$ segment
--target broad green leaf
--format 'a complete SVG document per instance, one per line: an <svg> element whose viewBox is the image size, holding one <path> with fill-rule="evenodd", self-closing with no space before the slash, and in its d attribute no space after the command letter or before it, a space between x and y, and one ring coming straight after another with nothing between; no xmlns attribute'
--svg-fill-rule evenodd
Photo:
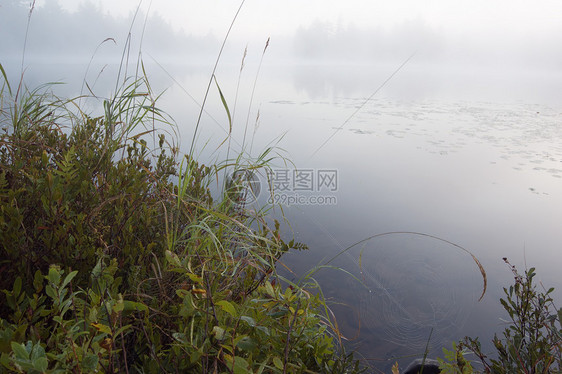
<svg viewBox="0 0 562 374"><path fill-rule="evenodd" d="M254 319L248 316L242 316L239 318L249 324L251 327L255 327L256 325L256 323Z"/></svg>
<svg viewBox="0 0 562 374"><path fill-rule="evenodd" d="M187 274L192 281L196 283L201 284L203 283L203 279L199 276L195 274L191 273L187 273Z"/></svg>
<svg viewBox="0 0 562 374"><path fill-rule="evenodd" d="M52 284L57 285L59 284L60 280L60 273L58 269L57 269L53 266L52 265L49 269L48 275L47 278Z"/></svg>
<svg viewBox="0 0 562 374"><path fill-rule="evenodd" d="M166 260L172 265L178 267L182 266L181 265L181 262L178 256L174 253L169 250L166 250L165 253Z"/></svg>
<svg viewBox="0 0 562 374"><path fill-rule="evenodd" d="M13 289L13 296L17 298L19 295L21 291L22 281L21 277L18 276L14 282Z"/></svg>
<svg viewBox="0 0 562 374"><path fill-rule="evenodd" d="M32 361L33 367L37 370L43 373L44 372L47 370L48 366L48 361L46 357L40 357Z"/></svg>
<svg viewBox="0 0 562 374"><path fill-rule="evenodd" d="M268 280L265 284L266 292L270 295L268 296L274 297L276 296L274 291L273 287L269 281Z"/></svg>
<svg viewBox="0 0 562 374"><path fill-rule="evenodd" d="M261 331L267 335L269 336L270 334L270 332L268 328L264 326L256 326L256 330L257 329Z"/></svg>
<svg viewBox="0 0 562 374"><path fill-rule="evenodd" d="M198 350L195 350L191 353L190 358L190 363L192 363L192 364L196 362L200 359L203 354L202 352Z"/></svg>
<svg viewBox="0 0 562 374"><path fill-rule="evenodd" d="M124 307L124 301L121 294L119 294L119 298L113 306L112 309L114 312L119 313L123 311Z"/></svg>
<svg viewBox="0 0 562 374"><path fill-rule="evenodd" d="M245 351L250 352L254 351L256 349L257 345L257 344L254 340L247 336L244 336L239 339L237 339L236 346L237 347Z"/></svg>
<svg viewBox="0 0 562 374"><path fill-rule="evenodd" d="M280 370L284 369L283 368L283 362L277 357L273 357L273 362L274 366Z"/></svg>
<svg viewBox="0 0 562 374"><path fill-rule="evenodd" d="M52 298L52 299L56 299L57 297L56 293L52 286L49 284L47 284L45 290L48 296Z"/></svg>
<svg viewBox="0 0 562 374"><path fill-rule="evenodd" d="M35 272L33 284L36 291L39 293L41 292L43 288L43 284L44 278L42 275L40 270L38 270Z"/></svg>
<svg viewBox="0 0 562 374"><path fill-rule="evenodd" d="M234 373L237 374L244 374L251 373L248 362L244 359L245 358L235 356L233 357L227 354L223 355L228 362L228 366L230 367L234 366Z"/></svg>
<svg viewBox="0 0 562 374"><path fill-rule="evenodd" d="M225 331L222 327L216 326L214 326L212 332L216 339L218 340L222 340L224 339Z"/></svg>
<svg viewBox="0 0 562 374"><path fill-rule="evenodd" d="M148 307L144 304L140 302L136 302L127 300L123 300L123 310L124 312L133 311L144 311L144 312L148 311Z"/></svg>
<svg viewBox="0 0 562 374"><path fill-rule="evenodd" d="M83 358L82 363L82 368L88 370L92 371L96 371L98 368L98 356L94 354L88 354Z"/></svg>
<svg viewBox="0 0 562 374"><path fill-rule="evenodd" d="M216 303L218 305L225 311L234 317L238 316L237 315L236 310L233 304L225 300L221 300Z"/></svg>
<svg viewBox="0 0 562 374"><path fill-rule="evenodd" d="M78 271L73 271L67 275L64 280L61 286L61 288L65 288L72 280L78 273Z"/></svg>
<svg viewBox="0 0 562 374"><path fill-rule="evenodd" d="M176 339L176 340L182 343L187 343L188 341L186 335L187 334L176 332L171 335Z"/></svg>
<svg viewBox="0 0 562 374"><path fill-rule="evenodd" d="M17 359L29 360L29 354L24 345L16 342L11 342L11 347Z"/></svg>
<svg viewBox="0 0 562 374"><path fill-rule="evenodd" d="M110 328L110 327L100 323L91 323L90 325L96 329L100 332L110 334L111 336L112 332Z"/></svg>
<svg viewBox="0 0 562 374"><path fill-rule="evenodd" d="M39 358L41 357L45 357L45 352L44 348L39 344L41 343L36 343L33 347L31 351L31 355L30 357L32 361L34 361Z"/></svg>

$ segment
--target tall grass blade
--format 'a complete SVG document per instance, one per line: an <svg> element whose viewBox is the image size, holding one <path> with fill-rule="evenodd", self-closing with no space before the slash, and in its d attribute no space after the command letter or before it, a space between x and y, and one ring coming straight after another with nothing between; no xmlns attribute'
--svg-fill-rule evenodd
<svg viewBox="0 0 562 374"><path fill-rule="evenodd" d="M249 103L244 134L243 142L242 143L244 147L245 143L247 131L250 115L253 99L257 82L265 53L269 45L270 39L271 38L268 38L265 45L264 49L263 49L260 61L254 82L250 99L250 103Z"/></svg>
<svg viewBox="0 0 562 374"><path fill-rule="evenodd" d="M29 28L31 23L31 19L35 6L35 0L33 0L30 5L30 8L27 21L23 47L22 51L21 68L20 83L19 81L18 89L16 93L16 102L23 84L24 68L24 64L27 44L28 38Z"/></svg>
<svg viewBox="0 0 562 374"><path fill-rule="evenodd" d="M139 12L141 4L142 4L142 0L140 0L137 6L130 25L122 55L117 76L116 81L116 86L115 90L117 93L120 78L122 73L123 65L125 67L123 85L125 84L128 77L127 70L129 64L129 60L131 45L132 33L132 29L134 25Z"/></svg>
<svg viewBox="0 0 562 374"><path fill-rule="evenodd" d="M227 40L233 27L236 20L246 0L242 0L240 5L237 11L234 16L229 28L226 34L222 44L218 55L207 87L198 117L195 128L191 144L190 146L189 157L192 157L197 137L199 127L202 115L214 76L224 48Z"/></svg>
<svg viewBox="0 0 562 374"><path fill-rule="evenodd" d="M8 80L7 75L1 63L0 64L0 72L1 72L4 79L4 81L8 89L10 96L12 95L12 92L10 84Z"/></svg>
<svg viewBox="0 0 562 374"><path fill-rule="evenodd" d="M232 119L230 111L227 103L223 93L221 89L215 76L214 77L215 83L219 92L220 98L223 106L226 112L228 117L229 129L227 138L225 138L217 148L220 148L232 134Z"/></svg>
<svg viewBox="0 0 562 374"><path fill-rule="evenodd" d="M82 97L84 89L84 86L88 86L87 87L90 93L94 96L95 96L93 92L89 86L88 85L86 78L87 75L93 60L96 55L99 48L107 42L111 41L115 44L117 44L114 38L109 37L104 40L100 43L98 45L95 49L89 61L85 71L81 89L80 94ZM97 80L98 78L96 78L96 82ZM95 81L94 84L95 86ZM99 77L99 73L98 76Z"/></svg>
<svg viewBox="0 0 562 374"><path fill-rule="evenodd" d="M235 96L234 100L234 104L232 114L233 119L235 116L237 105L240 85L243 69L244 69L246 56L247 56L248 47L246 44L242 58L240 67L238 77ZM227 162L228 162L230 155L232 140L232 136L229 132L228 139L228 143L227 147L226 158ZM224 179L226 182L227 176L227 168L224 168ZM223 191L222 193L224 193L224 189Z"/></svg>
<svg viewBox="0 0 562 374"><path fill-rule="evenodd" d="M137 62L136 77L138 77L139 73L139 65L143 65L142 53L142 49L146 27L148 22L148 18L150 13L150 9L152 5L152 0L151 0L147 9L144 21L140 39L138 55ZM143 74L144 72L144 65L143 68ZM140 1L139 3L139 8L140 6Z"/></svg>

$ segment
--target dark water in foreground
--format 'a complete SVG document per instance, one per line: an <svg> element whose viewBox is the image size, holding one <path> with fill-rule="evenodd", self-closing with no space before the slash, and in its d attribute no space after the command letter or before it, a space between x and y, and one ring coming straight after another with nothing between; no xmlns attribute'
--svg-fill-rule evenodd
<svg viewBox="0 0 562 374"><path fill-rule="evenodd" d="M323 269L315 275L331 304L341 330L350 343L376 367L387 370L397 358L410 355L421 356L431 335L429 357L440 355L440 347L467 334L489 341L495 332L503 330L503 314L498 302L502 286L509 285L513 277L500 258L507 256L517 267L535 266L546 287L562 288L558 272L562 257L559 245L562 241L562 125L561 76L553 73L496 74L435 69L415 65L398 75L370 100L365 101L394 69L394 66L264 66L251 99L256 67L249 66L235 97L238 67L226 66L216 74L234 119L234 147L240 147L248 123L246 143L255 156L281 134L285 134L278 144L288 152L283 153L305 172L294 185L293 165L276 162L276 182L290 183L278 197L303 197L283 210L297 239L309 245L310 251L287 254L281 261L291 269L285 276L296 280L312 267L354 245L329 264L345 270ZM187 152L193 131L198 103L202 101L210 70L178 65L166 73L156 66L150 66L151 82L155 90L167 88L160 105L176 119L183 150ZM225 150L215 151L228 130L226 115L215 88L209 98L198 143L200 159L224 159ZM35 82L57 79L81 83L85 67L37 64L28 70L28 78ZM89 75L103 95L107 95L114 85L109 68L100 77ZM483 280L471 256L457 246L470 250L480 261L487 272L488 290L480 302ZM59 88L62 96L78 94L81 86L74 84ZM337 178L320 186L320 171ZM314 151L333 134L332 138L313 156ZM402 367L411 360L411 356L400 360ZM374 236L388 231L402 233Z"/></svg>

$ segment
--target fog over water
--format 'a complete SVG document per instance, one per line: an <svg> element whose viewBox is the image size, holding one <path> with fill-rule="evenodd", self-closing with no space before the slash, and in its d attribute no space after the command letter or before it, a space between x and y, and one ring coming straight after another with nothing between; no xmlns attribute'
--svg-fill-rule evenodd
<svg viewBox="0 0 562 374"><path fill-rule="evenodd" d="M512 275L500 259L506 255L516 266L537 266L539 279L562 292L559 275L562 211L562 12L556 2L541 1L532 6L519 2L491 1L453 6L451 2L435 2L425 8L417 2L398 1L392 6L355 0L345 9L332 1L286 2L287 13L272 1L244 4L215 74L234 117L233 148L239 152L247 122L254 156L284 134L279 145L301 170L337 170L338 190L321 192L337 198L337 204L294 205L284 209L296 238L310 245L310 251L287 255L283 260L294 272L295 279L320 261L364 239L385 232L417 232L444 239L415 234L397 234L372 238L348 250L333 263L356 275L364 285L337 271L327 270L317 274L327 296L340 303L333 306L345 336L358 338L349 343L386 370L397 356L422 352L431 330L435 347L468 334L481 336L484 342L502 328L501 286L510 284ZM93 3L44 1L38 1L31 18L23 66L25 83L30 87L55 80L67 83L53 88L58 95L74 97L84 91L83 79L99 97L109 97L114 90L120 62L130 39L128 74L134 74L140 55L154 91L163 93L160 106L176 120L183 150L187 152L198 113L222 40L239 4L152 1L150 9L143 3L134 23L132 12L137 3L120 2L119 9L103 1ZM16 0L0 2L0 61L14 85L19 79L29 9ZM228 120L216 89L210 91L197 148L202 160L220 160L226 156L224 149L215 150L228 133ZM480 259L488 274L488 291L481 303L482 279L470 256L454 245L468 249ZM247 47L244 70L239 67Z"/></svg>

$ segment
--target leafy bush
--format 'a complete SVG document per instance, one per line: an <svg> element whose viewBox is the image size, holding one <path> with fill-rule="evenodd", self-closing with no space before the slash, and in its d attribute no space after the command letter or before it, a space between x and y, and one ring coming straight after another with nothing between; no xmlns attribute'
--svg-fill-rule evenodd
<svg viewBox="0 0 562 374"><path fill-rule="evenodd" d="M551 295L555 288L539 291L533 281L536 274L534 268L527 269L522 275L504 258L514 275L514 284L508 288L504 288L505 298L500 299L502 305L509 315L512 323L503 331L503 338L494 337L493 342L497 354L490 358L483 352L478 338L466 337L458 346L453 346L453 352L446 351L448 363L442 361L444 372L449 373L473 373L472 366L463 357L468 353L474 353L482 364L485 373L527 373L531 374L540 373L560 373L562 368L562 309L555 309Z"/></svg>

